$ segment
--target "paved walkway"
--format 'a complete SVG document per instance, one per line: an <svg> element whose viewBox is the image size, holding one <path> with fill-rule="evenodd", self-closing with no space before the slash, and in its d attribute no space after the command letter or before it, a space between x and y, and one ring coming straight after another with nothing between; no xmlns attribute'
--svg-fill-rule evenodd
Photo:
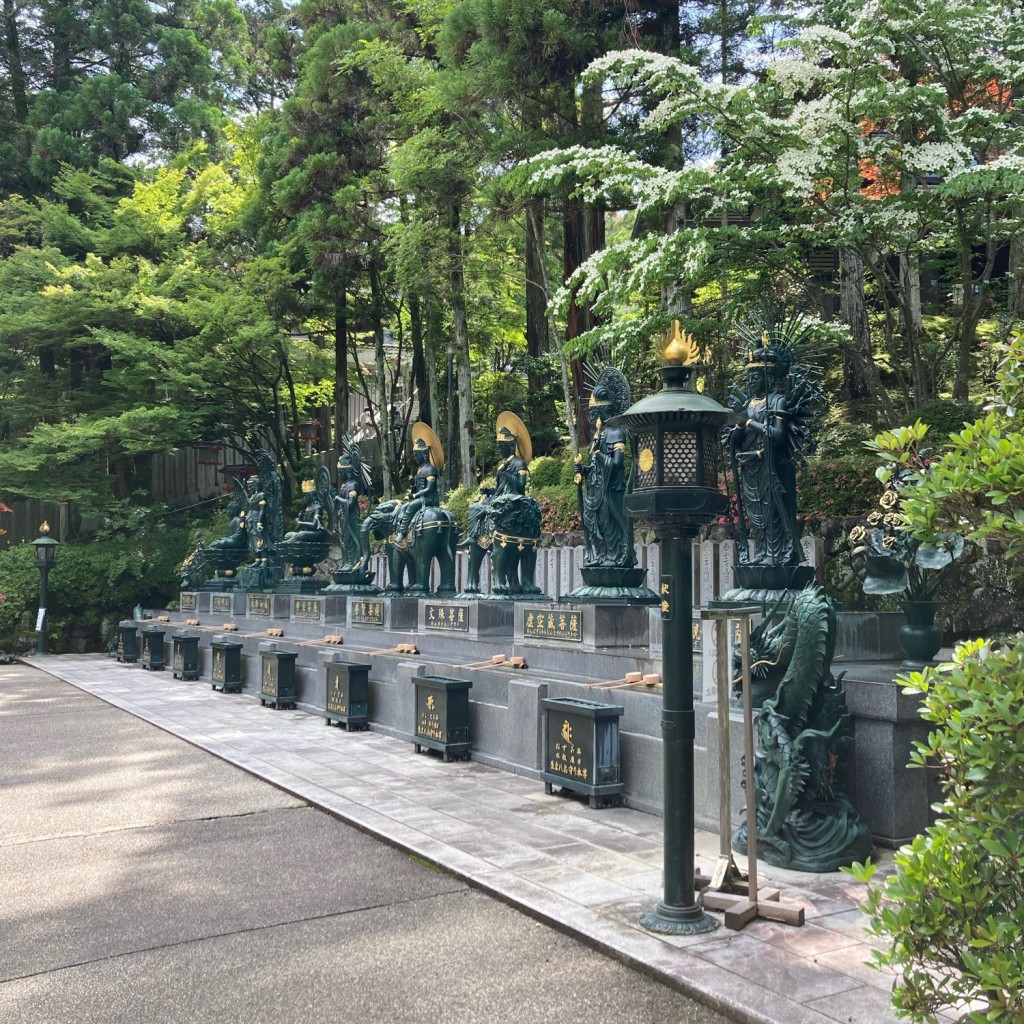
<svg viewBox="0 0 1024 1024"><path fill-rule="evenodd" d="M863 894L859 885L842 874L812 875L760 866L761 884L781 888L783 899L804 906L807 922L800 928L756 920L739 933L723 929L698 937L659 937L641 930L637 918L661 897L662 819L627 808L592 810L582 801L545 795L542 783L473 762L445 763L435 756L415 753L412 745L374 732L347 733L306 712L264 709L251 695L221 695L204 682L181 682L167 672L153 673L97 655L31 659L28 663L211 753L384 840L444 868L475 886L690 994L739 1021L785 1024L893 1024L896 1019L889 1007L890 978L866 966L872 943L857 905ZM717 835L697 833L697 866L710 872L718 851Z"/></svg>

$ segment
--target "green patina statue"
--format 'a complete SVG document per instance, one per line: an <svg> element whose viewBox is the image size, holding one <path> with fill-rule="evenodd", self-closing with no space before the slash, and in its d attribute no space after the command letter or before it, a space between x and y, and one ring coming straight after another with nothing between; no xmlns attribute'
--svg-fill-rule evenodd
<svg viewBox="0 0 1024 1024"><path fill-rule="evenodd" d="M334 509L340 549L340 566L331 573L333 583L326 589L330 591L375 591L372 570L363 564L361 536L360 498L369 496L371 483L369 467L363 458L360 446L346 436L341 442L341 452L337 466L337 485L334 500Z"/></svg>
<svg viewBox="0 0 1024 1024"><path fill-rule="evenodd" d="M798 316L778 323L769 315L742 328L748 348L743 387L734 389L731 399L734 420L722 437L739 501L738 564L734 568L736 586L722 597L724 601L760 602L765 616L751 635L751 690L756 746L753 782L757 796L758 857L776 865L806 871L829 871L865 858L872 849L871 835L844 792L844 764L852 739L843 688L830 671L835 646L836 620L834 603L814 581L814 568L804 563L796 510L796 474L799 463L811 452L824 401L818 369L795 362L796 344L809 333L811 323ZM733 836L734 847L746 853L748 821Z"/></svg>
<svg viewBox="0 0 1024 1024"><path fill-rule="evenodd" d="M372 539L384 539L390 576L384 593L430 594L430 573L432 561L437 560L439 572L438 594L455 594L455 551L458 529L454 516L446 509L440 508L439 480L444 464L443 449L434 431L426 424L418 422L413 425L413 454L417 467L406 502L390 501L382 502L365 517L360 532L361 558L358 567L365 572L369 569ZM406 588L406 574L412 577L412 583Z"/></svg>
<svg viewBox="0 0 1024 1024"><path fill-rule="evenodd" d="M633 521L625 515L625 498L627 490L627 455L632 441L626 428L608 425L608 421L624 412L631 404L630 388L623 374L615 367L601 368L594 380L587 412L593 429L593 438L587 453L576 454L575 481L585 543L584 564L581 570L583 585L561 599L570 602L628 601L632 603L657 603L657 595L643 584L647 570L638 567L634 542Z"/></svg>
<svg viewBox="0 0 1024 1024"><path fill-rule="evenodd" d="M498 416L496 424L496 440L502 460L497 467L495 488L481 488L482 498L470 507L468 531L459 545L469 548L469 564L464 596L506 599L524 595L539 596L542 590L535 583L536 562L541 533L541 509L537 500L526 495L533 442L525 425L513 412L505 411ZM492 561L491 594L481 594L479 579L483 559L490 552Z"/></svg>
<svg viewBox="0 0 1024 1024"><path fill-rule="evenodd" d="M264 449L255 454L256 474L250 478L246 487L248 497L245 518L247 543L252 562L240 570L239 577L241 585L246 590L261 590L274 588L283 581L282 559L278 549L284 534L281 479L273 456Z"/></svg>
<svg viewBox="0 0 1024 1024"><path fill-rule="evenodd" d="M334 525L334 495L328 468L321 466L313 479L301 482L306 504L296 520L297 529L286 534L277 545L277 553L286 565L291 566L292 579L284 581L280 589L300 593L314 592L323 588L328 580L316 574L316 566L328 557L333 537Z"/></svg>
<svg viewBox="0 0 1024 1024"><path fill-rule="evenodd" d="M752 695L756 744L754 778L757 797L758 858L777 866L813 872L831 871L864 859L872 853L872 837L844 791L845 763L853 739L842 685L830 672L835 643L835 605L818 585L783 596L751 634ZM747 853L747 821L733 834L733 846L742 853Z"/></svg>
<svg viewBox="0 0 1024 1024"><path fill-rule="evenodd" d="M818 368L793 362L795 342L807 329L800 317L762 331L756 346L749 346L742 387L733 387L729 404L735 416L723 435L726 455L735 486L739 516L738 585L753 591L770 591L804 586L813 576L813 569L802 565L801 530L796 511L796 468L811 452L824 401Z"/></svg>

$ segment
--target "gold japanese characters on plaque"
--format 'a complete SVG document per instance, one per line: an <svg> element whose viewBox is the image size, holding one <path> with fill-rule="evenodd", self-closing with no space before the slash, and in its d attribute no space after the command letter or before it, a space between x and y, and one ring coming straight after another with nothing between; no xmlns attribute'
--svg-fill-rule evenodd
<svg viewBox="0 0 1024 1024"><path fill-rule="evenodd" d="M469 606L465 604L457 604L426 602L424 606L424 625L427 630L437 630L469 632Z"/></svg>
<svg viewBox="0 0 1024 1024"><path fill-rule="evenodd" d="M578 642L582 642L582 621L580 611L533 609L527 607L521 610L524 616L523 625L523 636L529 638L559 640Z"/></svg>

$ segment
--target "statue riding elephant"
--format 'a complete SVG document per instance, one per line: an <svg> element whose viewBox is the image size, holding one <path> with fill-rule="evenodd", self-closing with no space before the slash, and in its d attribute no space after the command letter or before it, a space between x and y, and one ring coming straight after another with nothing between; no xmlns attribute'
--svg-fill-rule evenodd
<svg viewBox="0 0 1024 1024"><path fill-rule="evenodd" d="M528 467L532 456L532 443L525 424L513 413L506 411L497 416L496 443L502 459L497 468L495 488L482 489L482 498L470 508L468 531L462 545L469 548L469 564L464 594L480 595L479 576L484 556L490 552L492 561L492 587L490 596L501 598L542 593L535 583L537 552L540 543L542 511L538 502L525 494L529 477Z"/></svg>
<svg viewBox="0 0 1024 1024"><path fill-rule="evenodd" d="M405 504L394 500L381 503L365 517L361 530L361 567L369 566L371 539L385 540L388 565L388 582L384 593L430 594L430 572L432 560L437 559L440 579L436 594L455 594L455 552L458 530L456 521L447 509L428 507L418 510L407 523L404 517ZM411 581L408 588L405 583L407 573Z"/></svg>

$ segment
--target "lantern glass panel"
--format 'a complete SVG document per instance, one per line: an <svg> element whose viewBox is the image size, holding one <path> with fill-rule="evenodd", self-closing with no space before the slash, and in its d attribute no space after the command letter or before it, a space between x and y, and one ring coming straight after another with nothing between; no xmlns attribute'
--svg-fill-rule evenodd
<svg viewBox="0 0 1024 1024"><path fill-rule="evenodd" d="M698 477L698 460L697 435L690 431L666 432L662 437L663 451L663 485L668 486L700 486L702 482Z"/></svg>
<svg viewBox="0 0 1024 1024"><path fill-rule="evenodd" d="M635 434L635 472L634 489L654 488L657 484L658 464L657 449L657 437L655 431L646 431Z"/></svg>
<svg viewBox="0 0 1024 1024"><path fill-rule="evenodd" d="M721 453L718 439L711 430L702 431L701 440L701 445L703 457L702 464L702 486L709 488L717 488Z"/></svg>

